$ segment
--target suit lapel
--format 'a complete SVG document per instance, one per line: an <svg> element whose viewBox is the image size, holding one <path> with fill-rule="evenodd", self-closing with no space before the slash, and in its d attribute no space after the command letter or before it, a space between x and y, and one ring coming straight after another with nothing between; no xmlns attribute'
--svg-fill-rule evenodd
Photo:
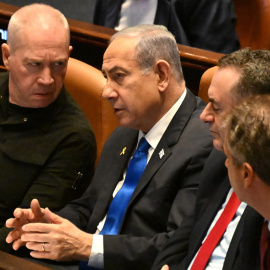
<svg viewBox="0 0 270 270"><path fill-rule="evenodd" d="M196 253L200 247L205 236L209 228L217 213L221 207L224 202L230 188L229 180L227 178L227 181L223 181L222 183L216 191L214 195L210 201L211 202L205 210L201 216L200 220L196 220L196 224L193 229L192 232L190 240L190 247L192 247L192 250L190 254L189 252L189 263L193 259Z"/></svg>
<svg viewBox="0 0 270 270"><path fill-rule="evenodd" d="M230 244L223 266L222 270L241 269L245 269L260 270L260 245L261 231L264 220L264 218L260 215L253 209L249 206L247 206L239 222Z"/></svg>
<svg viewBox="0 0 270 270"><path fill-rule="evenodd" d="M168 26L171 16L171 1L169 0L159 0L158 3L157 9L154 21L154 24L158 24Z"/></svg>
<svg viewBox="0 0 270 270"><path fill-rule="evenodd" d="M123 0L116 1L114 0L107 0L105 9L107 13L106 12L105 25L103 25L107 27L114 28L117 24L119 19L119 15L121 10L121 6L123 2ZM101 13L103 13L102 10Z"/></svg>
<svg viewBox="0 0 270 270"><path fill-rule="evenodd" d="M120 128L122 133L121 137L121 141L119 141L119 137L117 137L117 141L113 141L113 142L110 147L111 149L110 153L111 153L107 160L110 160L114 162L111 165L110 173L109 177L113 182L111 186L110 194L112 194L117 184L123 177L123 173L126 168L127 168L130 158L135 150L138 138L138 132L137 130Z"/></svg>
<svg viewBox="0 0 270 270"><path fill-rule="evenodd" d="M188 260L189 264L193 258L200 247L203 240L214 218L224 202L230 188L230 185L228 177L227 170L224 164L226 158L223 152L213 149L205 165L202 173L201 182L198 193L195 212L195 216L197 216L196 222L191 235L188 256L189 256Z"/></svg>
<svg viewBox="0 0 270 270"><path fill-rule="evenodd" d="M123 172L126 168L128 164L130 158L136 146L137 141L138 137L138 131L136 130L123 128L119 127L114 132L106 143L105 147L106 151L101 155L96 172L95 182L105 183L107 184L103 184L102 191L98 197L98 201L91 216L91 222L89 222L89 229L90 231L94 230L95 232L96 227L106 214L109 206L112 199L112 195L119 181L121 181L123 176ZM107 179L102 179L105 177ZM102 167L98 167L102 165Z"/></svg>
<svg viewBox="0 0 270 270"><path fill-rule="evenodd" d="M133 202L140 193L151 180L154 174L156 174L159 169L165 162L169 157L171 155L173 146L179 141L180 137L192 114L196 106L196 99L194 95L187 89L187 94L182 104L176 113L164 134L161 139L151 158L148 163L146 168L142 175L129 203L129 206ZM165 155L160 159L159 153L163 150Z"/></svg>

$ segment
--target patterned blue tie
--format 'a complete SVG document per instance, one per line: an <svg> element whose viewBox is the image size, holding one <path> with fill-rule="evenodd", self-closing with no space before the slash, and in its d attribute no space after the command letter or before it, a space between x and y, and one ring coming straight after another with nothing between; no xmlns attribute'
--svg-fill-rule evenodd
<svg viewBox="0 0 270 270"><path fill-rule="evenodd" d="M134 155L129 164L127 171L125 180L123 185L112 201L109 208L104 226L100 233L100 234L105 235L117 235L125 213L127 207L131 197L143 172L147 164L147 160L148 150L150 145L143 136L140 141L137 149ZM81 262L79 268L80 270L85 269L93 269L95 268L88 267L87 264L89 262Z"/></svg>

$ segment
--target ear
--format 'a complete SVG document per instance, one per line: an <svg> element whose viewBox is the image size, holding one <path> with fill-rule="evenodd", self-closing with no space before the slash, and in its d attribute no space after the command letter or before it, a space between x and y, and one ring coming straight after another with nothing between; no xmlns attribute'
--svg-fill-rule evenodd
<svg viewBox="0 0 270 270"><path fill-rule="evenodd" d="M167 88L170 81L171 75L171 68L167 61L161 60L159 60L156 64L156 69L155 71L158 76L158 84L159 90L160 92L164 92Z"/></svg>
<svg viewBox="0 0 270 270"><path fill-rule="evenodd" d="M10 53L10 49L8 45L9 44L3 43L1 47L2 51L2 56L3 62L6 68L9 70L9 61Z"/></svg>
<svg viewBox="0 0 270 270"><path fill-rule="evenodd" d="M254 181L254 179L255 173L253 169L250 165L251 164L249 164L245 162L244 164L243 162L242 169L242 176L244 183L244 189L246 189L246 190L251 187Z"/></svg>

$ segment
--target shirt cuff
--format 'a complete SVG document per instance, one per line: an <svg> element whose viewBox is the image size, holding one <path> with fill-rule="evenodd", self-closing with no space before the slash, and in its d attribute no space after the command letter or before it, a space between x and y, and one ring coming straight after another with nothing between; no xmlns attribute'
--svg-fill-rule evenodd
<svg viewBox="0 0 270 270"><path fill-rule="evenodd" d="M103 239L103 235L98 235L94 234L93 237L92 249L91 252L88 263L88 266L97 268L102 269L104 268L104 250Z"/></svg>

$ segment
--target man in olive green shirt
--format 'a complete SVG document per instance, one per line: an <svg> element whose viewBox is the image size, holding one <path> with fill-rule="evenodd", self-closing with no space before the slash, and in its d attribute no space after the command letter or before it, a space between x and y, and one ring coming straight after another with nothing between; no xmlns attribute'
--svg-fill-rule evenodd
<svg viewBox="0 0 270 270"><path fill-rule="evenodd" d="M96 155L96 147L94 135L86 118L76 103L63 87L63 81L66 73L68 60L72 48L69 44L70 37L68 24L66 18L58 10L46 5L35 4L21 8L11 17L8 28L8 38L7 43L2 45L3 60L8 72L0 74L0 249L7 251L11 250L12 246L6 244L5 239L9 231L4 225L7 218L12 217L14 209L18 207L28 207L33 198L38 198L41 204L58 211L70 201L80 196L90 183L93 174Z"/></svg>

